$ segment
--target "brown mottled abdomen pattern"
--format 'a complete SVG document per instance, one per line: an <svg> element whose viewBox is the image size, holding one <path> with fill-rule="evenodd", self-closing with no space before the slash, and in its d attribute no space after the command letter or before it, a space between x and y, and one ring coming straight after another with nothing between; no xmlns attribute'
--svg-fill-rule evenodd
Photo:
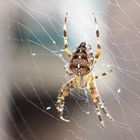
<svg viewBox="0 0 140 140"><path fill-rule="evenodd" d="M90 71L90 64L88 60L87 49L85 45L87 44L83 43L85 42L81 43L79 47L78 46L75 52L74 52L70 61L70 70L75 74L79 76L83 76L89 73Z"/></svg>

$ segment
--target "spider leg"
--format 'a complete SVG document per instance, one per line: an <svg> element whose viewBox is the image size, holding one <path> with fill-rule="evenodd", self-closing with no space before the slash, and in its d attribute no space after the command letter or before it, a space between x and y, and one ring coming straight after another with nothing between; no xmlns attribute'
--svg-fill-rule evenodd
<svg viewBox="0 0 140 140"><path fill-rule="evenodd" d="M103 127L105 126L105 124L103 120L103 117L102 116L100 107L98 97L99 99L99 94L97 93L96 88L94 84L94 78L91 78L89 85L90 86L90 90L91 98L93 101L95 109L95 111L100 122Z"/></svg>
<svg viewBox="0 0 140 140"><path fill-rule="evenodd" d="M66 15L64 19L63 31L64 39L64 46L65 52L69 58L70 58L72 54L71 53L69 49L68 48L67 34L67 24L66 26L67 21L67 17L68 13L66 11Z"/></svg>
<svg viewBox="0 0 140 140"><path fill-rule="evenodd" d="M63 117L63 113L65 101L65 97L68 96L68 95L73 88L77 81L75 78L72 78L72 79L62 86L59 93L58 98L57 96L56 108L59 113L59 115L60 119L64 121L69 122L69 120L67 120L64 118Z"/></svg>
<svg viewBox="0 0 140 140"><path fill-rule="evenodd" d="M99 40L99 34L100 36L99 29L96 18L93 12L94 21L96 26L96 35L97 41L96 39L97 44L96 42L97 49L95 53L94 62L95 64L98 59L100 55L101 48Z"/></svg>
<svg viewBox="0 0 140 140"><path fill-rule="evenodd" d="M98 75L94 76L95 79L98 79L102 77L107 75L115 70L117 68L113 68L111 69L106 72L104 72Z"/></svg>
<svg viewBox="0 0 140 140"><path fill-rule="evenodd" d="M102 100L100 96L98 99L99 105L104 114L111 120L114 121L114 120L107 110L105 106L104 105L103 101Z"/></svg>
<svg viewBox="0 0 140 140"><path fill-rule="evenodd" d="M113 121L114 120L109 113L104 105L104 104L98 91L94 82L94 79L96 78L92 77L91 78L89 85L90 83L90 89L91 97L93 101L95 108L96 113L98 117L98 118L100 121L103 127L104 126L105 126L102 116L101 111L111 120Z"/></svg>
<svg viewBox="0 0 140 140"><path fill-rule="evenodd" d="M98 102L96 102L94 103L95 111L100 122L103 127L105 126L105 124L103 120L102 113L101 115L101 110L99 106Z"/></svg>
<svg viewBox="0 0 140 140"><path fill-rule="evenodd" d="M69 74L67 75L71 76L74 74L70 71L69 67L69 64L68 64L64 66L65 72L66 70L66 75Z"/></svg>

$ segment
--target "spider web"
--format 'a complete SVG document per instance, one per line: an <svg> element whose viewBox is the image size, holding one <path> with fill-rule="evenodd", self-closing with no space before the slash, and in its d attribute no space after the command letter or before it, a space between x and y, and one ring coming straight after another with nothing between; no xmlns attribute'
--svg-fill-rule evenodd
<svg viewBox="0 0 140 140"><path fill-rule="evenodd" d="M136 140L140 139L140 110L139 112L140 100L139 88L140 80L140 52L139 48L140 30L139 23L140 1L136 0L120 1L122 0L92 1L58 1L32 0L28 1L24 0L10 0L6 2L2 2L2 19L0 39L1 46L1 65L0 69L1 83L1 94L0 137L4 140L64 140L82 140L103 139ZM55 102L60 88L70 77L66 76L63 67L67 64L68 60L64 53L63 46L63 23L65 12L69 12L68 19L68 41L71 52L83 41L90 43L95 53L96 45L95 27L92 14L94 9L100 30L102 51L101 55L93 71L96 75L108 70L114 65L118 70L105 77L101 78L96 81L98 89L104 102L110 113L115 120L114 122L109 121L105 116L104 119L106 127L102 128L94 112L94 108L88 91L75 88L66 99L66 106L64 116L72 121L70 123L66 123L59 120L55 107Z"/></svg>

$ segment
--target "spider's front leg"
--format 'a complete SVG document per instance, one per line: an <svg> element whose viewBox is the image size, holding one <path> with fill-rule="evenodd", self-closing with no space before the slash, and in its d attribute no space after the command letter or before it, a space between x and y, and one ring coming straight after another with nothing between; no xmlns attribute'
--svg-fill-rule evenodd
<svg viewBox="0 0 140 140"><path fill-rule="evenodd" d="M68 47L67 33L67 24L66 26L67 21L67 17L68 13L67 12L64 20L63 30L64 42L64 46L65 52L69 58L70 58L72 54L71 53Z"/></svg>
<svg viewBox="0 0 140 140"><path fill-rule="evenodd" d="M94 77L92 76L89 83L91 96L92 99L94 104L96 114L97 114L99 120L103 127L104 125L105 127L105 124L103 120L103 118L101 112L102 110L103 112L109 119L113 120L113 119L109 113L108 112L105 106L104 105L104 104L98 92L94 82Z"/></svg>
<svg viewBox="0 0 140 140"><path fill-rule="evenodd" d="M59 115L60 119L64 121L69 122L69 120L68 120L64 118L63 119L63 114L65 101L65 97L68 96L68 95L73 88L76 83L77 83L77 79L76 78L72 78L72 79L62 86L59 93L58 98L57 96L56 108L59 113Z"/></svg>
<svg viewBox="0 0 140 140"><path fill-rule="evenodd" d="M94 62L95 63L96 63L100 55L101 47L99 39L100 34L99 29L96 18L94 14L95 13L93 13L95 25L96 25L96 43L97 41L96 45L97 49L95 53Z"/></svg>

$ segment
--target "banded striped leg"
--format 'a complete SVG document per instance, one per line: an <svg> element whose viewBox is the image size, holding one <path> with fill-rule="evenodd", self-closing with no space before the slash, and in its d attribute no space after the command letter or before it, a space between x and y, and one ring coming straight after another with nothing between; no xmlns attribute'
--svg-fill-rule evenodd
<svg viewBox="0 0 140 140"><path fill-rule="evenodd" d="M102 126L105 126L105 124L103 120L102 113L101 115L101 110L99 104L99 99L98 101L99 95L99 93L98 95L94 84L94 78L92 77L89 84L90 88L91 99L92 99L94 104L95 110L95 111L100 122Z"/></svg>
<svg viewBox="0 0 140 140"><path fill-rule="evenodd" d="M96 18L93 12L94 21L96 26L96 39L97 37L96 41L97 39L96 47L97 45L97 51L96 49L94 60L94 62L95 64L98 59L100 55L101 48L99 40L99 35L100 35L98 26Z"/></svg>
<svg viewBox="0 0 140 140"><path fill-rule="evenodd" d="M74 74L69 70L69 64L68 64L64 66L64 68L66 72L65 76L66 74L67 76L67 74L71 76L72 75Z"/></svg>
<svg viewBox="0 0 140 140"><path fill-rule="evenodd" d="M99 94L95 84L94 83L96 94L98 95L97 98L100 108L103 112L109 119L113 121L114 120L109 113L104 105L104 104L101 98L100 94Z"/></svg>
<svg viewBox="0 0 140 140"><path fill-rule="evenodd" d="M67 21L67 17L68 13L67 12L64 20L63 32L64 38L64 46L65 52L69 58L70 58L72 54L71 53L69 49L68 48L67 34L67 26L66 25Z"/></svg>
<svg viewBox="0 0 140 140"><path fill-rule="evenodd" d="M59 113L59 115L60 119L64 121L68 122L70 121L64 118L63 117L63 113L65 101L65 97L68 96L69 93L73 88L76 83L77 80L73 78L74 79L72 79L61 87L58 97L57 96L56 108Z"/></svg>
<svg viewBox="0 0 140 140"><path fill-rule="evenodd" d="M94 82L94 78L92 76L90 83L90 87L91 97L93 101L95 108L95 110L100 121L103 127L104 126L105 126L104 122L102 118L101 111L111 120L113 121L114 120L108 112L105 106L104 105L103 101L102 101L101 97L98 92L96 86Z"/></svg>
<svg viewBox="0 0 140 140"><path fill-rule="evenodd" d="M94 57L93 52L91 48L91 46L92 45L88 44L88 49L90 62L92 65L94 62Z"/></svg>
<svg viewBox="0 0 140 140"><path fill-rule="evenodd" d="M111 69L106 72L104 72L100 74L95 76L95 77L93 78L98 79L102 77L107 75L115 70L117 68L113 68Z"/></svg>
<svg viewBox="0 0 140 140"><path fill-rule="evenodd" d="M114 121L114 120L107 110L106 107L105 107L103 102L100 96L99 96L98 100L99 104L100 107L103 112L110 120Z"/></svg>

